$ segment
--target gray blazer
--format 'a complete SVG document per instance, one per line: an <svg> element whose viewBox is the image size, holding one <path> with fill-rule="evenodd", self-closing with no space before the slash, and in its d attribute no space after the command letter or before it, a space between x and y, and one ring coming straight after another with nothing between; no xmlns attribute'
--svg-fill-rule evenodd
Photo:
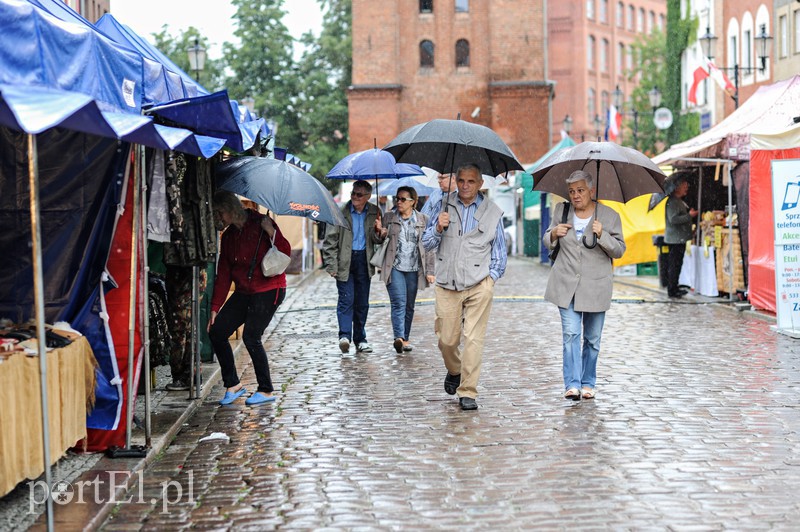
<svg viewBox="0 0 800 532"><path fill-rule="evenodd" d="M341 209L348 224L347 228L341 227L331 224L327 225L322 251L326 272L338 274L335 280L345 282L349 279L350 265L352 257L352 251L353 233L351 229L352 225L352 219L350 211L351 202L349 200ZM369 262L374 252L375 245L383 240L375 234L374 225L379 211L377 206L368 202L365 207L367 214L364 224L364 229L366 240L366 257L370 278L375 274L375 268Z"/></svg>
<svg viewBox="0 0 800 532"><path fill-rule="evenodd" d="M384 216L382 223L388 230L386 238L389 239L383 264L381 268L380 278L388 285L390 282L390 273L396 257L398 239L401 226L399 219L399 215L394 211L389 211ZM420 212L416 212L417 219L415 228L418 239L418 248L420 260L420 266L418 272L418 287L429 287L426 277L428 275L433 275L435 264L435 251L426 251L422 243L422 235L426 227L428 221L428 217Z"/></svg>
<svg viewBox="0 0 800 532"><path fill-rule="evenodd" d="M574 229L570 229L566 236L555 241L560 241L560 252L550 272L544 298L562 308L567 308L574 297L574 310L580 312L604 312L610 308L613 285L613 259L622 257L626 249L619 214L610 208L598 203L595 210L595 217L603 226L602 234L593 249L588 249L576 237ZM564 205L560 202L555 209L550 225L543 237L543 243L549 249L554 249L555 243L550 240L551 232L560 222ZM575 212L571 210L567 223L572 223L571 219ZM590 233L590 225L586 233Z"/></svg>

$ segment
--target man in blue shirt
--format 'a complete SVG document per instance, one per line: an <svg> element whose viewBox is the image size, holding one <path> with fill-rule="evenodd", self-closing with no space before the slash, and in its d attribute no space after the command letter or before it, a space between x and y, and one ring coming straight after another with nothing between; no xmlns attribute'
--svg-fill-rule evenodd
<svg viewBox="0 0 800 532"><path fill-rule="evenodd" d="M496 281L504 274L507 260L501 209L489 199L483 197L479 190L483 180L479 166L470 164L460 167L456 175L457 191L445 196L444 205L440 202L435 205L423 236L423 244L426 250L437 250L436 269L435 331L439 339L438 343L447 372L444 382L445 392L451 395L458 394L460 407L464 410L477 410L477 385L480 372L484 340ZM460 348L462 333L465 339L463 352Z"/></svg>
<svg viewBox="0 0 800 532"><path fill-rule="evenodd" d="M368 202L372 192L372 184L363 180L359 180L354 183L350 201L341 208L349 227L345 228L333 225L327 227L322 253L326 271L336 280L338 295L337 314L339 329L339 346L342 353L349 353L351 341L355 343L357 352L368 353L373 351L367 340L365 326L368 314L371 279L375 272L374 266L369 263L374 251L375 244L382 241L377 225L380 214L377 206Z"/></svg>
<svg viewBox="0 0 800 532"><path fill-rule="evenodd" d="M441 201L444 195L454 190L455 188L455 180L451 178L451 174L439 174L437 178L440 190L435 191L431 193L420 211L427 216L429 220L432 218L431 214L435 208L439 210Z"/></svg>

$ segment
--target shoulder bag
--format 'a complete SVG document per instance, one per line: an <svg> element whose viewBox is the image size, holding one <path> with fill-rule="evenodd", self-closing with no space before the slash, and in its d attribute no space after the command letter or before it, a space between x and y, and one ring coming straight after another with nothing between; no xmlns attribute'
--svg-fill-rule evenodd
<svg viewBox="0 0 800 532"><path fill-rule="evenodd" d="M561 220L561 224L567 223L568 218L569 214L570 203L567 201L563 202L563 207ZM555 247L550 251L549 255L549 259L553 264L557 257L560 250L560 238L557 242Z"/></svg>

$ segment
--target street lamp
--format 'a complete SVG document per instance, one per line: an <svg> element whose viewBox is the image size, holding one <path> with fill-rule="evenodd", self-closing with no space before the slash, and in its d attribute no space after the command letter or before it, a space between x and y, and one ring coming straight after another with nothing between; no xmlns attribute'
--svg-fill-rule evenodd
<svg viewBox="0 0 800 532"><path fill-rule="evenodd" d="M573 121L573 120L568 113L564 118L563 123L563 129L566 133L568 137L569 136L572 129Z"/></svg>
<svg viewBox="0 0 800 532"><path fill-rule="evenodd" d="M602 120L597 113L593 119L593 123L595 127L596 138L597 137L599 142L600 134L600 130L603 122L602 121Z"/></svg>
<svg viewBox="0 0 800 532"><path fill-rule="evenodd" d="M199 79L200 73L204 68L206 57L206 49L199 44L199 39L195 37L193 46L192 46L187 49L190 68L195 74L195 79L199 84Z"/></svg>
<svg viewBox="0 0 800 532"><path fill-rule="evenodd" d="M648 93L648 97L653 111L655 114L656 109L660 106L661 102L662 95L659 89L655 85Z"/></svg>
<svg viewBox="0 0 800 532"><path fill-rule="evenodd" d="M633 119L633 127L632 131L633 135L633 146L636 147L638 143L638 111L635 107L632 99L626 107L630 107L630 111L626 111L623 109L624 99L624 93L617 84L615 89L612 93L614 101L614 104L620 114L624 115L630 113Z"/></svg>
<svg viewBox="0 0 800 532"><path fill-rule="evenodd" d="M761 65L759 69L762 74L766 68L766 63L769 56L769 45L772 38L766 31L766 24L760 25L760 33L756 37L758 57ZM711 61L714 59L714 47L717 37L711 32L708 26L704 35L698 39L700 41L702 50L705 56ZM739 75L740 69L738 63L735 63L732 68L720 67L716 67L720 70L727 71L733 71L734 94L732 97L734 101L735 109L737 109L739 104Z"/></svg>

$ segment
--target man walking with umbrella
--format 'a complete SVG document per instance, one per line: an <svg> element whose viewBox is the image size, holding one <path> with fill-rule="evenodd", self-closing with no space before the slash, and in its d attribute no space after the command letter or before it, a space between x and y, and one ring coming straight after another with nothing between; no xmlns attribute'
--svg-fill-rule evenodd
<svg viewBox="0 0 800 532"><path fill-rule="evenodd" d="M447 372L444 382L445 392L451 395L458 394L460 407L464 410L477 410L477 385L480 372L484 340L496 282L505 272L507 259L502 220L503 211L479 192L482 181L481 169L472 163L460 167L456 174L457 190L445 197L444 201L433 206L431 218L423 236L425 250L437 250L436 271L435 331L439 339L438 344ZM465 338L463 351L459 349L462 333Z"/></svg>
<svg viewBox="0 0 800 532"><path fill-rule="evenodd" d="M370 264L375 244L383 240L381 236L382 229L379 210L377 206L368 202L372 192L372 185L364 180L359 180L354 183L350 200L341 210L349 227L328 226L323 246L322 253L326 271L336 280L338 295L337 314L339 329L339 346L343 354L349 352L351 341L355 342L357 352L369 353L373 351L367 340L365 326L368 313L371 278L374 274L374 267Z"/></svg>

